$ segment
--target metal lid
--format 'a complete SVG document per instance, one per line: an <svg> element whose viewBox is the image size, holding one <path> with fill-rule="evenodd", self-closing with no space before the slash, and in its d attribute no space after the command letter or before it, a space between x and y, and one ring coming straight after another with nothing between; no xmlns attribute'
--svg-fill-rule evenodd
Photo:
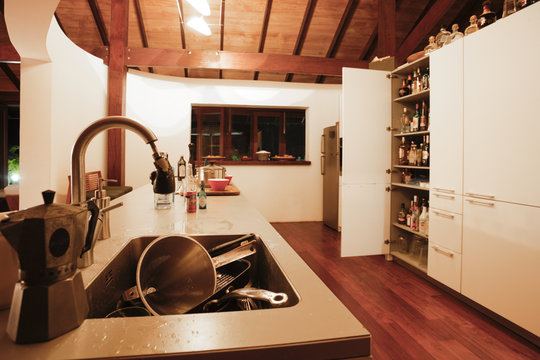
<svg viewBox="0 0 540 360"><path fill-rule="evenodd" d="M58 204L53 203L55 192L51 190L47 190L42 192L44 204L10 214L10 218L13 220L36 219L46 219L69 216L74 216L82 212L88 210L77 206Z"/></svg>

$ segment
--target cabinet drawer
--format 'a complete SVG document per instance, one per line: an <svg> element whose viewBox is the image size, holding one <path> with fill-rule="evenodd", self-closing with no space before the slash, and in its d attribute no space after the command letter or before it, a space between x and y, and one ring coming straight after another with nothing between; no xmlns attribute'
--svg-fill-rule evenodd
<svg viewBox="0 0 540 360"><path fill-rule="evenodd" d="M462 195L456 195L455 193L449 192L436 191L433 187L430 191L430 207L451 212L458 214L462 214L463 200Z"/></svg>
<svg viewBox="0 0 540 360"><path fill-rule="evenodd" d="M462 253L462 215L436 209L434 210L432 206L429 211L429 239L434 242L457 253Z"/></svg>
<svg viewBox="0 0 540 360"><path fill-rule="evenodd" d="M461 254L434 243L430 239L428 254L428 263L427 274L431 277L458 292L461 292Z"/></svg>

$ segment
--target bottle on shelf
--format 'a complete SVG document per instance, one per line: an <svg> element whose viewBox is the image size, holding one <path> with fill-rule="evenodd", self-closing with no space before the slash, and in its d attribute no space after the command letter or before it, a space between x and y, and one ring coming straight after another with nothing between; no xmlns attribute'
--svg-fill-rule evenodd
<svg viewBox="0 0 540 360"><path fill-rule="evenodd" d="M412 88L412 77L410 74L407 76L407 80L406 82L407 86L409 89L409 94L412 94L413 93Z"/></svg>
<svg viewBox="0 0 540 360"><path fill-rule="evenodd" d="M421 166L422 158L422 153L424 144L422 143L420 143L418 147L417 145L416 156L416 164L417 166Z"/></svg>
<svg viewBox="0 0 540 360"><path fill-rule="evenodd" d="M412 219L413 205L413 201L411 200L409 209L406 216L406 225L409 227L413 226L412 225Z"/></svg>
<svg viewBox="0 0 540 360"><path fill-rule="evenodd" d="M477 24L479 29L481 29L493 23L497 20L497 17L495 13L491 9L491 1L487 0L482 3L483 11L482 13L478 19Z"/></svg>
<svg viewBox="0 0 540 360"><path fill-rule="evenodd" d="M422 101L422 107L419 124L419 130L422 131L426 131L427 129L427 112L426 110L427 106L425 101Z"/></svg>
<svg viewBox="0 0 540 360"><path fill-rule="evenodd" d="M424 49L424 53L427 54L437 49L439 49L438 48L435 42L435 38L434 36L430 36L428 40L428 44Z"/></svg>
<svg viewBox="0 0 540 360"><path fill-rule="evenodd" d="M422 151L422 155L421 166L429 166L430 155L429 142L429 135L425 135L427 136L424 136L424 143Z"/></svg>
<svg viewBox="0 0 540 360"><path fill-rule="evenodd" d="M427 228L428 214L427 216L428 211L426 206L424 202L422 205L422 209L421 213L419 217L419 229L418 231L422 233L427 235Z"/></svg>
<svg viewBox="0 0 540 360"><path fill-rule="evenodd" d="M429 88L429 78L430 80L429 71L429 67L428 67L422 77L422 90L428 90Z"/></svg>
<svg viewBox="0 0 540 360"><path fill-rule="evenodd" d="M417 93L422 91L422 76L420 67L418 67L416 73L415 81L416 87L415 85L416 91Z"/></svg>
<svg viewBox="0 0 540 360"><path fill-rule="evenodd" d="M452 32L450 35L450 43L455 41L459 39L464 37L464 34L458 31L459 29L459 25L457 24L453 24L452 27Z"/></svg>
<svg viewBox="0 0 540 360"><path fill-rule="evenodd" d="M447 44L448 44L449 39L450 35L450 32L446 30L444 26L442 26L439 33L436 35L435 40L436 45L437 43L438 48L440 48Z"/></svg>
<svg viewBox="0 0 540 360"><path fill-rule="evenodd" d="M520 10L532 4L536 3L536 0L518 0L516 6L517 4L517 10Z"/></svg>
<svg viewBox="0 0 540 360"><path fill-rule="evenodd" d="M398 151L398 164L401 165L406 165L408 164L408 160L407 156L408 152L408 147L405 141L405 137L402 137L401 144Z"/></svg>
<svg viewBox="0 0 540 360"><path fill-rule="evenodd" d="M405 79L403 79L402 82L402 86L399 88L398 93L399 96L402 97L410 94L410 90L409 87L408 87Z"/></svg>
<svg viewBox="0 0 540 360"><path fill-rule="evenodd" d="M199 200L199 209L206 209L207 207L207 195L205 191L205 185L204 180L202 180L200 185Z"/></svg>
<svg viewBox="0 0 540 360"><path fill-rule="evenodd" d="M464 33L465 37L467 35L469 35L479 30L477 23L477 17L476 15L472 15L470 18L470 25L465 29Z"/></svg>
<svg viewBox="0 0 540 360"><path fill-rule="evenodd" d="M416 103L416 107L415 114L412 119L410 130L411 132L415 132L419 130L420 113L419 109L419 105L420 104Z"/></svg>
<svg viewBox="0 0 540 360"><path fill-rule="evenodd" d="M418 164L416 163L417 157L416 153L417 151L417 147L413 140L412 142L411 140L410 150L409 148L408 157L408 165L411 166L415 166Z"/></svg>
<svg viewBox="0 0 540 360"><path fill-rule="evenodd" d="M403 111L401 115L401 133L408 133L410 130L411 125L410 125L412 120L411 117L411 115L409 111L406 107L403 107Z"/></svg>
<svg viewBox="0 0 540 360"><path fill-rule="evenodd" d="M413 201L411 223L411 230L416 231L418 231L419 227L419 218L420 214L418 204L418 196L414 194Z"/></svg>
<svg viewBox="0 0 540 360"><path fill-rule="evenodd" d="M401 224L405 225L406 223L406 217L405 204L403 203L401 203L401 207L399 212L398 215L397 220L399 224Z"/></svg>

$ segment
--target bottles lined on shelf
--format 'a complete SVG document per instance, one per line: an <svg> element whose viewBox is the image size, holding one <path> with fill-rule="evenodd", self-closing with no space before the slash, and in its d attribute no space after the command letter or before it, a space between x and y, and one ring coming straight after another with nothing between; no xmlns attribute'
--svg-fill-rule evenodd
<svg viewBox="0 0 540 360"><path fill-rule="evenodd" d="M420 103L416 103L415 108L415 112L413 117L407 108L403 106L403 111L401 115L400 122L401 120L400 132L401 134L421 131L425 131L429 130L429 111L427 103L423 100L420 108Z"/></svg>
<svg viewBox="0 0 540 360"><path fill-rule="evenodd" d="M412 200L410 201L410 205L408 210L405 209L405 203L401 203L401 207L398 213L397 218L397 222L402 225L409 227L413 231L419 232L422 234L427 235L429 230L429 218L428 203L424 198L420 204L418 201L418 196L414 195Z"/></svg>
<svg viewBox="0 0 540 360"><path fill-rule="evenodd" d="M398 165L417 166L429 166L430 154L429 135L424 135L422 138L422 143L419 145L416 144L414 140L410 140L410 143L408 143L404 136L401 139L401 143L398 149Z"/></svg>
<svg viewBox="0 0 540 360"><path fill-rule="evenodd" d="M429 67L423 74L419 66L412 74L407 75L407 80L403 79L401 87L398 90L398 95L401 97L418 93L429 89Z"/></svg>

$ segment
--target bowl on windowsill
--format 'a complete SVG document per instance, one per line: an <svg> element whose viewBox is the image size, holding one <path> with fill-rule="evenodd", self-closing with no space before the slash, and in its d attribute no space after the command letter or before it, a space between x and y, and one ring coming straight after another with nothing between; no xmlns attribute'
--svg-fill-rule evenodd
<svg viewBox="0 0 540 360"><path fill-rule="evenodd" d="M229 182L229 180L228 179L212 178L214 179L209 179L210 185L212 190L215 191L224 191Z"/></svg>

